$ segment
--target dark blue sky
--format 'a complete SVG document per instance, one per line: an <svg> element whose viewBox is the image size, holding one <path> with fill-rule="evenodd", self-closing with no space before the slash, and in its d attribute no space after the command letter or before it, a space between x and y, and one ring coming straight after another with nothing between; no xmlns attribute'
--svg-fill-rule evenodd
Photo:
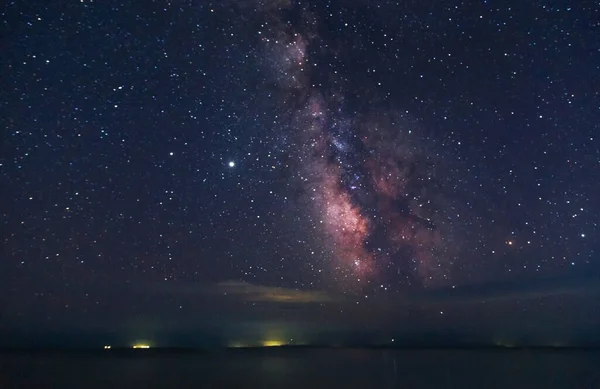
<svg viewBox="0 0 600 389"><path fill-rule="evenodd" d="M143 327L151 338L164 333L197 332L237 340L241 324L274 323L280 338L286 330L316 337L339 328L386 338L420 330L438 334L475 334L481 339L523 339L541 332L538 342L572 342L574 333L585 338L600 321L594 309L598 296L600 212L600 7L593 2L541 1L388 2L350 1L130 1L8 2L2 6L0 110L3 131L0 171L2 226L0 324L5 330L26 329L43 333L77 329L130 337ZM249 329L250 339L271 336Z"/></svg>

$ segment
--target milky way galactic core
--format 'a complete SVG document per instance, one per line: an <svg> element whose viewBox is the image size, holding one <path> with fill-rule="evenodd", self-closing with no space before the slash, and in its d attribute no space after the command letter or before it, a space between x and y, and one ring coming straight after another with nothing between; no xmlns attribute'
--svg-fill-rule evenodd
<svg viewBox="0 0 600 389"><path fill-rule="evenodd" d="M297 28L286 22L275 12L271 12L260 34L265 56L264 66L276 88L278 110L285 113L285 134L278 135L285 140L277 145L286 149L299 170L297 178L303 187L316 223L328 242L336 278L346 286L353 282L365 284L390 278L402 278L407 282L427 285L446 282L452 270L452 265L459 251L454 222L448 212L457 209L456 197L447 185L454 185L451 168L441 166L442 159L424 137L419 125L408 117L392 109L375 111L369 106L354 111L346 102L347 94L356 92L316 84L312 77L319 65L310 58L312 52L329 55L315 32L318 22L308 10L300 10L301 28Z"/></svg>

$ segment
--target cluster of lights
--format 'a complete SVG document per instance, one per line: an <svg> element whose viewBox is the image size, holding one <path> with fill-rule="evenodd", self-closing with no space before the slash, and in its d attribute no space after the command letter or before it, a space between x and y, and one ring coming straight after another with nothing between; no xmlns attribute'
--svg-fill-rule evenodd
<svg viewBox="0 0 600 389"><path fill-rule="evenodd" d="M285 345L286 344L282 341L276 340L268 340L263 342L263 347L277 347Z"/></svg>
<svg viewBox="0 0 600 389"><path fill-rule="evenodd" d="M256 343L234 342L229 344L229 347L234 348L257 347L279 347L284 346L290 344L284 340L265 340L263 341L258 342L260 343ZM292 339L290 339L291 343Z"/></svg>
<svg viewBox="0 0 600 389"><path fill-rule="evenodd" d="M138 343L138 344L131 345L133 349L149 349L151 345L147 344L142 344ZM113 347L110 345L104 345L103 349L105 350L109 350Z"/></svg>

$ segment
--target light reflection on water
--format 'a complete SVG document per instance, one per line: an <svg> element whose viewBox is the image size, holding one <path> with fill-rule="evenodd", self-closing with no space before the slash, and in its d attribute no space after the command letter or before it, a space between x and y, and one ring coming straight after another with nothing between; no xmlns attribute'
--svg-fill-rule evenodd
<svg viewBox="0 0 600 389"><path fill-rule="evenodd" d="M114 354L0 355L0 376L3 388L31 387L42 388L58 387L65 388L127 388L136 387L159 388L215 387L222 388L247 387L324 388L340 387L349 388L527 388L600 388L600 352L585 351L469 350L399 350L305 349L269 348L254 350L231 350L206 354L138 354L120 355Z"/></svg>

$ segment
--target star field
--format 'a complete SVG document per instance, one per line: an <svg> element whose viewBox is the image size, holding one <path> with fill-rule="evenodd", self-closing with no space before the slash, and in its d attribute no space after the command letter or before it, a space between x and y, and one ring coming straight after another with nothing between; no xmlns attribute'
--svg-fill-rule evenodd
<svg viewBox="0 0 600 389"><path fill-rule="evenodd" d="M492 282L526 282L599 271L600 197L600 7L592 2L409 2L182 1L127 2L82 0L61 2L9 2L2 7L2 37L0 115L4 130L0 166L3 259L0 278L10 315L30 315L42 305L44 312L113 310L116 303L97 292L118 285L238 282L297 290L339 293L362 305L398 294Z"/></svg>

